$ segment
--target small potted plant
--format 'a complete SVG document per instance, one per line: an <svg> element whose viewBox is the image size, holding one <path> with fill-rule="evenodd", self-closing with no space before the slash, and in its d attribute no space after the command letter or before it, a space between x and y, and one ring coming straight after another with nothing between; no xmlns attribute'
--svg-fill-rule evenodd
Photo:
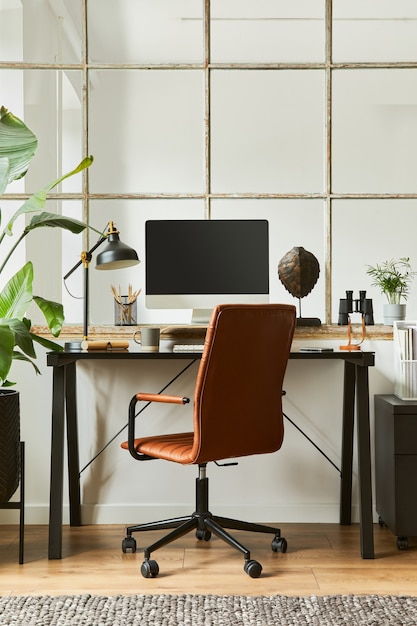
<svg viewBox="0 0 417 626"><path fill-rule="evenodd" d="M408 297L411 283L417 272L412 271L409 257L402 257L396 261L392 259L373 266L368 265L367 274L373 279L372 286L378 287L383 295L385 295L388 301L384 306L384 324L389 325L393 325L394 320L401 320L405 319L406 307L405 301Z"/></svg>

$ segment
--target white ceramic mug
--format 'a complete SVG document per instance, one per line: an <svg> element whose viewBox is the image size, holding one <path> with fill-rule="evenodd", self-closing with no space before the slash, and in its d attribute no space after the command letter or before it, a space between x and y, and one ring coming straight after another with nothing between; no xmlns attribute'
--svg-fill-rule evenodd
<svg viewBox="0 0 417 626"><path fill-rule="evenodd" d="M160 336L160 328L152 327L144 327L139 330L135 331L133 338L136 343L141 344L141 350L144 352L159 352ZM140 333L140 339L136 337Z"/></svg>

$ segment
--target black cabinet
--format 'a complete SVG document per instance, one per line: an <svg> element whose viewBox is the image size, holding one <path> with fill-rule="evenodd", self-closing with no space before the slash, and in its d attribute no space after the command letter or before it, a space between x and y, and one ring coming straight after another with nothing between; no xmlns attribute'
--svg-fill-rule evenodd
<svg viewBox="0 0 417 626"><path fill-rule="evenodd" d="M408 536L417 536L417 500L416 496L417 474L417 401L404 401L393 395L375 395L375 466L376 488L376 508L381 524L386 524L397 537L397 545L399 549L406 549L408 545Z"/></svg>

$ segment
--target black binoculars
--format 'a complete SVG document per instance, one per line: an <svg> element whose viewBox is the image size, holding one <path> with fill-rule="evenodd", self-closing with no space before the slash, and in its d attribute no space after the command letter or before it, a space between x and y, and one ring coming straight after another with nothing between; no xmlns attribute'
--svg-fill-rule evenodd
<svg viewBox="0 0 417 626"><path fill-rule="evenodd" d="M338 325L347 325L349 320L349 314L356 312L361 314L364 318L365 325L374 325L373 310L372 299L366 298L366 291L359 291L359 299L353 299L353 291L346 291L346 298L340 300L339 310Z"/></svg>

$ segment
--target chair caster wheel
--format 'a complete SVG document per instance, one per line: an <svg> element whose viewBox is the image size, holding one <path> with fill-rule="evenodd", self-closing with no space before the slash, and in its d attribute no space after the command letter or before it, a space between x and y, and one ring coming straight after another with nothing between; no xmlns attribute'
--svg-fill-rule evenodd
<svg viewBox="0 0 417 626"><path fill-rule="evenodd" d="M244 567L244 571L252 578L256 578L260 577L262 571L262 567L260 563L252 559L251 560L245 561Z"/></svg>
<svg viewBox="0 0 417 626"><path fill-rule="evenodd" d="M401 536L397 537L397 548L400 550L407 550L408 548L408 538L404 536Z"/></svg>
<svg viewBox="0 0 417 626"><path fill-rule="evenodd" d="M196 532L196 536L198 540L200 540L209 541L211 538L211 531L210 531L206 529L197 529Z"/></svg>
<svg viewBox="0 0 417 626"><path fill-rule="evenodd" d="M284 553L287 551L287 544L288 546L286 539L281 537L275 537L272 542L271 546L273 551L275 552L279 552Z"/></svg>
<svg viewBox="0 0 417 626"><path fill-rule="evenodd" d="M159 571L159 567L157 562L154 560L149 559L151 560L145 560L142 564L141 569L141 573L144 578L154 578L158 575Z"/></svg>
<svg viewBox="0 0 417 626"><path fill-rule="evenodd" d="M136 542L135 538L131 536L127 536L122 542L122 550L125 554L129 549L132 553L136 553Z"/></svg>

